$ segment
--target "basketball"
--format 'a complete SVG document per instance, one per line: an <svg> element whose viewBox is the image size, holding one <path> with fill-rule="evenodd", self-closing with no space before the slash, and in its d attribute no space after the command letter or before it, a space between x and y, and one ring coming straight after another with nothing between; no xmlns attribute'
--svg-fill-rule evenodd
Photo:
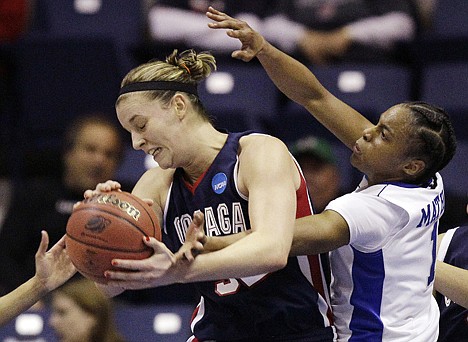
<svg viewBox="0 0 468 342"><path fill-rule="evenodd" d="M142 237L149 236L161 240L161 230L155 213L143 200L127 192L113 191L100 194L85 200L74 210L67 223L66 230L66 248L71 261L82 275L96 282L105 284L107 280L104 276L105 270L115 270L111 263L112 259L144 259L150 257L153 253L153 249L145 245Z"/></svg>

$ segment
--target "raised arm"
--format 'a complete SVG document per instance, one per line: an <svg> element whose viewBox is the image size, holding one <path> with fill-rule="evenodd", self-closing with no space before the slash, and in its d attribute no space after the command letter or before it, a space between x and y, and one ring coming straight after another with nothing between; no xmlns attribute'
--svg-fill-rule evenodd
<svg viewBox="0 0 468 342"><path fill-rule="evenodd" d="M29 308L46 294L61 285L75 274L76 270L69 258L65 248L65 240L63 238L58 242L47 252L48 243L49 241L47 233L43 231L40 245L36 254L36 275L11 292L0 298L0 327L21 313Z"/></svg>
<svg viewBox="0 0 468 342"><path fill-rule="evenodd" d="M231 17L211 7L207 13L207 17L213 20L208 26L213 29L228 29L227 35L241 41L242 48L231 53L233 57L248 62L256 56L276 86L287 96L294 101L303 106L320 122L347 146L351 149L357 139L361 136L364 129L372 125L364 116L334 96L321 84L310 70L304 65L276 48L264 39L262 35L255 31L245 22Z"/></svg>

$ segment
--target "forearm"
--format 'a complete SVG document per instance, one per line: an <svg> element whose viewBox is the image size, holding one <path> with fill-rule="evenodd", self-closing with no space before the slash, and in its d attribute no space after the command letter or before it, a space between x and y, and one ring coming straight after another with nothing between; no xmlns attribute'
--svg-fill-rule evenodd
<svg viewBox="0 0 468 342"><path fill-rule="evenodd" d="M218 241L215 246L223 249L209 253L198 255L193 262L188 262L184 260L179 260L177 267L173 268L176 273L177 282L196 282L216 279L233 278L238 278L272 272L285 266L280 260L287 261L287 252L283 253L280 246L276 249L270 247L276 244L272 239L265 238L254 232L250 234L241 233L232 235L233 239L215 238L211 241ZM242 239L239 244L233 241Z"/></svg>
<svg viewBox="0 0 468 342"><path fill-rule="evenodd" d="M446 263L441 261L437 261L436 266L436 275L434 285L434 289L463 307L468 308L468 270L463 269Z"/></svg>
<svg viewBox="0 0 468 342"><path fill-rule="evenodd" d="M296 219L295 223L294 236L292 245L290 255L294 256L301 255L312 255L331 251L349 243L349 229L345 220L337 213L331 210L327 210L320 214L308 216L302 218Z"/></svg>
<svg viewBox="0 0 468 342"><path fill-rule="evenodd" d="M320 102L324 100L328 92L306 66L278 49L266 41L261 49L256 56L275 85L286 95L294 101L306 107L312 101Z"/></svg>
<svg viewBox="0 0 468 342"><path fill-rule="evenodd" d="M47 291L43 285L33 277L23 284L11 292L0 298L0 326L4 325L22 312L28 309L47 293Z"/></svg>
<svg viewBox="0 0 468 342"><path fill-rule="evenodd" d="M326 89L322 85L308 68L300 62L285 54L270 44L266 42L263 48L256 56L276 86L287 96L292 100L303 106L320 122L343 142L347 147L352 147L361 134L363 130L372 124L358 112L334 96Z"/></svg>

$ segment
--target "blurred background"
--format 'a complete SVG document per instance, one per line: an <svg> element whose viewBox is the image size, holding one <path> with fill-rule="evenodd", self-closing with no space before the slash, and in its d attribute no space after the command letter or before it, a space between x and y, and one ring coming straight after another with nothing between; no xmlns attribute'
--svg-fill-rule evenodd
<svg viewBox="0 0 468 342"><path fill-rule="evenodd" d="M55 181L61 179L65 168L62 156L66 129L78 117L96 113L116 123L114 105L123 76L132 68L153 58L163 59L175 49L182 51L188 48L211 51L217 59L218 70L201 85L199 91L202 101L218 127L234 131L252 129L279 137L295 151L315 150L317 140L323 157L323 145L327 152L325 160L332 160L339 173L323 183L325 187L338 182L339 188L331 197L353 190L362 176L349 165L350 152L322 127L302 108L284 97L274 86L256 60L246 63L231 58L229 54L239 46L222 31L208 30L205 12L209 5L245 20L276 46L306 64L330 91L376 123L380 114L392 105L409 100L423 100L447 109L452 119L458 140L458 151L452 162L442 171L446 188L446 211L441 222L441 232L467 222L466 207L468 196L468 30L468 0L355 0L351 1L323 0L272 1L170 0L0 0L0 197L0 239L3 221L10 215L11 204L24 185L40 180ZM140 321L149 326L147 334L137 337L127 334L129 340L144 341L158 333L159 340L184 340L188 333L188 318L194 303L193 296L180 294L191 289L173 288L155 295L155 291L130 295L119 301L118 320L123 325ZM144 153L132 150L129 135L124 133L124 149L114 176L129 191L143 172L155 164L145 159ZM156 317L163 312L170 318L183 317L179 328L165 333L156 329ZM0 336L26 336L12 323ZM38 315L49 315L47 311L39 311ZM37 335L48 333L45 327Z"/></svg>

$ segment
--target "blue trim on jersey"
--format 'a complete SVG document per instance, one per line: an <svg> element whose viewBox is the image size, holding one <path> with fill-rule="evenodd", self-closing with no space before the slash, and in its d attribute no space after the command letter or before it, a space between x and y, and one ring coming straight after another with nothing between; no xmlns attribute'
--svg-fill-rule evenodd
<svg viewBox="0 0 468 342"><path fill-rule="evenodd" d="M354 285L353 292L350 298L350 303L353 307L353 312L349 326L352 333L349 341L359 341L366 342L381 341L383 333L383 324L380 318L380 312L383 293L383 288L385 273L383 258L383 254L381 250L371 253L364 253L357 250L351 246L354 254L354 258L352 270L352 277Z"/></svg>
<svg viewBox="0 0 468 342"><path fill-rule="evenodd" d="M430 178L426 183L420 184L415 184L400 182L383 182L379 184L386 185L392 185L405 188L426 188L430 186L434 181L434 177ZM364 178L368 181L369 180L367 175L364 174Z"/></svg>
<svg viewBox="0 0 468 342"><path fill-rule="evenodd" d="M451 342L455 341L460 342L468 342L468 326L467 322L468 316L468 309L448 299L437 291L436 298L440 311L439 342ZM468 226L457 227L454 233L451 240L446 254L444 258L444 262L457 267L468 269L468 244L465 242L468 241Z"/></svg>

